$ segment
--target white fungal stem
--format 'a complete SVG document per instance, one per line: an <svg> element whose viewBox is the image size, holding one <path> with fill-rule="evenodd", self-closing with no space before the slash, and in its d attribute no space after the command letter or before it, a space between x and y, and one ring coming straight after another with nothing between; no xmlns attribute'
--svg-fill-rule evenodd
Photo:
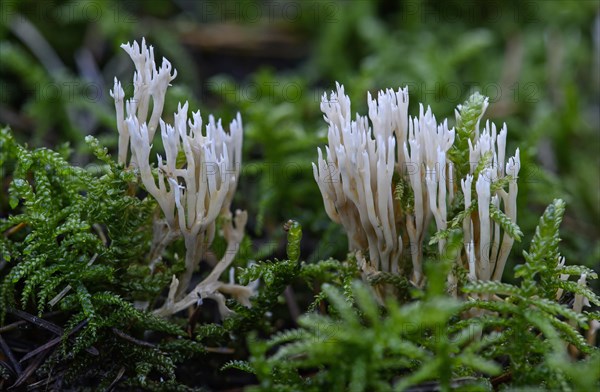
<svg viewBox="0 0 600 392"><path fill-rule="evenodd" d="M156 67L153 48L142 41L141 46L137 43L122 45L133 61L136 69L133 80L134 88L134 97L126 101L123 111L124 93L120 83L116 79L111 94L115 101L119 142L119 163L126 164L128 144L131 149L131 164L138 168L143 185L147 191L158 203L164 215L167 228L157 226L150 259L150 269L154 268L166 246L177 236L182 235L186 246L185 271L171 285L178 291L168 294L171 302L180 300L185 294L191 278L201 259L214 239L216 228L216 219L221 215L228 218L240 171L243 127L239 112L226 133L220 122L210 115L203 133L202 118L199 111L191 114L192 119L188 119L188 103L179 104L171 125L161 119L166 91L177 74L168 60L163 59L160 68ZM152 170L150 159L153 138L159 126L164 149L164 156L158 155L158 171L156 179ZM216 285L223 265L231 262L233 256L227 256L215 268L209 276L211 285ZM205 294L220 299L219 294L207 289ZM185 158L185 165L178 164L177 160L182 154ZM245 223L245 218L240 221L241 231ZM239 220L244 213L238 213L235 219ZM148 119L150 104L152 104L152 113Z"/></svg>
<svg viewBox="0 0 600 392"><path fill-rule="evenodd" d="M406 89L380 91L375 99L368 94L369 117L351 118L350 100L338 83L335 92L323 96L321 106L328 129L328 143L324 153L318 148L318 162L313 165L313 173L322 195L326 211L332 220L342 225L347 232L350 250L362 256L361 267L364 271L399 272L398 261L406 250L400 233L407 232L412 264L412 283L419 287L423 285L423 242L432 216L438 232L448 229L448 208L455 202L458 192L462 191L465 211L470 211L476 201L478 218L473 225L472 216L466 216L462 225L465 251L457 256L457 262L469 267L469 279L487 280L500 278L514 240L495 222L491 222L490 206L503 211L512 221L516 222L517 177L520 164L518 150L505 166L507 129L505 124L499 132L494 124L487 122L481 132L479 124L489 100L483 99L483 110L477 121L472 138L467 141L471 172L463 178L456 178L455 162L450 161L449 151L455 140L455 130L448 128L447 121L438 123L430 108L420 105L418 117L408 116L408 93ZM409 185L409 189L403 189L402 203L395 200L391 191L399 183ZM496 185L496 181L510 175L508 193ZM441 257L446 250L446 239L441 235L438 241L438 251ZM448 278L449 289L454 291L457 281L451 272ZM415 198L409 207L405 203L407 195ZM460 107L456 112L457 122L461 120ZM475 195L472 188L475 180Z"/></svg>
<svg viewBox="0 0 600 392"><path fill-rule="evenodd" d="M244 211L237 210L234 218L227 220L224 225L224 235L228 245L223 257L213 269L209 275L198 284L186 295L177 301L178 294L181 290L181 282L174 277L169 291L168 298L164 305L160 308L154 311L155 314L164 317L171 315L187 308L198 302L199 299L209 298L215 300L218 304L222 317L227 317L233 313L226 305L223 293L231 295L243 305L250 306L250 297L255 293L252 285L244 286L228 283L224 283L218 280L222 274L231 264L234 259L244 235L244 229L247 222L247 213Z"/></svg>

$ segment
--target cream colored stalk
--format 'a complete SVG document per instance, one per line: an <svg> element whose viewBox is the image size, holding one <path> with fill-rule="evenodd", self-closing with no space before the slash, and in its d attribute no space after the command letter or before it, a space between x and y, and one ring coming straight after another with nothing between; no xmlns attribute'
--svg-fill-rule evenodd
<svg viewBox="0 0 600 392"><path fill-rule="evenodd" d="M120 140L119 145L119 163L125 163L127 145L130 141L132 161L139 171L140 177L147 192L156 199L165 217L165 222L156 222L150 264L151 270L170 241L179 235L183 235L186 248L185 270L179 278L174 278L167 303L159 313L168 314L175 300L181 307L190 301L181 302L184 297L193 273L215 236L216 220L221 214L228 221L224 230L226 238L231 247L226 255L193 293L215 298L224 305L222 294L226 292L248 304L245 288L216 281L224 270L228 267L243 236L243 229L247 219L245 212L236 212L235 229L231 225L230 207L240 171L242 142L242 122L239 114L231 123L229 132L225 132L220 122L210 116L204 132L200 112L192 113L192 119L188 119L188 104L179 105L172 124L165 123L161 118L166 90L176 73L171 74L171 65L165 58L160 69L156 69L153 50L142 41L141 48L136 42L122 46L129 54L136 66L134 77L134 97L125 102L126 118L122 119L124 92L117 80L112 94L115 99ZM153 138L159 124L166 156L158 155L158 170L156 179L151 167L150 156ZM147 119L151 99L152 103L152 115ZM177 160L183 156L186 160L182 166Z"/></svg>
<svg viewBox="0 0 600 392"><path fill-rule="evenodd" d="M225 219L223 231L227 244L227 248L223 257L213 269L209 275L198 284L186 295L178 300L181 283L174 275L171 283L167 299L161 308L154 311L156 315L165 317L183 310L198 302L206 298L215 300L219 308L220 314L225 317L234 313L226 306L224 294L230 295L244 306L250 306L250 297L254 294L253 284L246 286L239 285L232 283L224 283L218 280L221 275L231 264L234 259L241 242L244 236L244 229L247 222L247 213L244 211L237 210L233 219L229 217Z"/></svg>
<svg viewBox="0 0 600 392"><path fill-rule="evenodd" d="M132 139L132 150L138 163L142 181L147 190L159 203L170 227L175 228L183 235L186 247L186 270L180 278L180 296L185 291L193 273L206 249L211 244L215 234L215 221L221 212L228 212L237 182L241 153L242 124L239 114L230 126L230 134L225 133L220 123L215 123L213 116L209 117L206 137L202 133L202 120L199 112L192 114L193 120L188 120L188 103L178 107L173 126L161 120L160 124L166 160L162 156L158 155L158 187L150 168L149 160L150 142L146 125L139 126L135 117L128 117L127 122ZM186 164L182 169L177 167L177 158L181 150L185 154Z"/></svg>
<svg viewBox="0 0 600 392"><path fill-rule="evenodd" d="M119 133L118 156L118 163L126 164L129 140L129 130L125 123L127 117L135 116L139 124L147 123L149 140L152 140L162 114L166 91L171 82L177 75L177 71L173 69L173 73L171 73L172 68L170 63L167 59L163 58L161 67L157 69L154 59L154 51L152 46L147 47L143 38L141 46L136 42L120 45L129 55L135 64L136 71L133 78L134 92L133 98L128 103L126 117L124 113L123 106L124 92L120 83L115 77L113 90L109 93L114 98L117 117L117 128ZM152 97L152 114L149 120L147 118L150 102Z"/></svg>
<svg viewBox="0 0 600 392"><path fill-rule="evenodd" d="M472 201L472 189L473 175L466 175L466 177L461 180L461 188L463 192L464 198L464 207L466 211L471 207ZM473 241L472 232L471 228L472 224L470 217L467 217L463 222L464 243L467 244Z"/></svg>
<svg viewBox="0 0 600 392"><path fill-rule="evenodd" d="M420 105L419 117L409 122L408 143L404 143L404 152L409 168L408 174L414 195L414 213L407 213L407 229L413 250L411 255L413 266L413 275L411 280L417 285L421 285L423 280L422 267L423 239L431 214L434 218L439 231L447 228L447 198L448 188L454 185L448 181L448 170L452 170L447 165L446 154L454 142L455 132L449 129L446 121L438 125L429 107L425 111L423 105ZM446 241L442 240L437 246L441 254L444 250Z"/></svg>
<svg viewBox="0 0 600 392"><path fill-rule="evenodd" d="M519 151L505 165L507 128L505 124L498 133L495 125L488 122L480 133L479 123L488 105L487 99L483 99L482 111L477 120L473 134L468 141L471 174L456 179L450 151L455 141L455 129L449 129L446 121L438 124L430 108L420 105L419 116L412 118L408 116L408 93L407 89L380 91L377 100L368 95L369 118L356 115L355 120L351 118L350 100L344 93L344 88L338 84L336 92L324 96L321 105L328 128L328 144L325 155L318 148L318 163L313 165L314 176L321 192L327 214L336 222L342 224L348 235L350 250L360 257L360 266L367 275L376 271L397 272L404 245L400 234L406 230L411 251L412 271L411 282L419 287L424 283L423 268L423 243L431 218L434 218L437 231L448 229L448 209L456 198L455 181L460 181L465 210L470 210L477 202L477 213L464 218L463 227L465 253L458 255L458 262L469 269L469 280L500 280L513 240L490 216L491 209L503 211L512 221L516 223L517 178L520 166ZM392 197L391 189L409 184L415 202L410 206L403 205ZM510 176L508 192L494 185L506 176ZM448 278L449 290L454 293L457 281L451 272ZM441 256L445 250L445 240L443 236L438 239L438 250ZM456 113L457 121L461 121L461 108Z"/></svg>
<svg viewBox="0 0 600 392"><path fill-rule="evenodd" d="M565 263L565 257L562 256L558 258L557 266L560 268L564 267ZM562 288L558 288L560 289L557 289L556 298L555 296L556 301L559 301L562 296L564 290ZM560 279L564 281L566 281L569 279L570 275L566 274L560 274Z"/></svg>
<svg viewBox="0 0 600 392"><path fill-rule="evenodd" d="M476 246L479 250L477 274L478 279L487 280L500 280L514 239L506 233L501 234L501 227L496 223L491 223L489 217L489 206L481 206L482 199L499 209L503 209L505 214L514 222L516 222L516 199L518 191L517 184L517 179L520 166L519 149L505 166L507 128L505 123L498 134L495 124L486 122L486 126L474 143L469 140L469 150L472 174L480 162L485 158L487 163L477 179L476 190L478 199L479 223L480 236ZM510 176L508 193L503 189L499 189L488 195L488 190L491 184L507 175ZM464 183L462 188L465 196L465 208L467 208L467 194L470 201L470 192L466 188L470 188L470 184ZM465 224L465 245L468 241L471 234ZM471 182L471 178L467 176L466 181ZM480 190L484 193L480 195Z"/></svg>
<svg viewBox="0 0 600 392"><path fill-rule="evenodd" d="M517 147L514 157L511 157L506 165L506 175L511 176L508 193L502 189L497 192L501 197L503 202L506 215L514 222L517 222L517 197L518 191L517 180L521 164L520 161L520 152ZM505 232L502 241L497 259L496 266L493 276L493 280L500 281L504 270L505 265L514 242L514 239Z"/></svg>
<svg viewBox="0 0 600 392"><path fill-rule="evenodd" d="M421 173L422 152L419 144L414 136L415 129L419 127L418 119L409 120L409 136L408 145L410 145L410 153L407 147L406 141L403 148L406 159L410 184L414 195L414 206L412 212L407 212L406 221L407 231L409 236L413 271L411 280L415 285L420 285L423 280L423 269L422 264L423 250L422 248L424 229L427 225L428 219L428 215L425 209L426 201L424 200L425 190Z"/></svg>
<svg viewBox="0 0 600 392"><path fill-rule="evenodd" d="M480 175L476 183L476 189L478 200L479 224L479 255L477 273L478 278L482 280L488 280L491 273L489 264L490 240L491 237L490 232L490 211L489 213L491 199L490 190L490 169L485 169Z"/></svg>
<svg viewBox="0 0 600 392"><path fill-rule="evenodd" d="M354 120L350 120L350 102L342 87L338 85L337 92L331 94L329 100L324 96L321 105L326 121L329 125L329 145L326 149L326 160L320 149L317 165L313 164L313 173L321 191L326 209L331 219L342 224L347 231L351 250L368 249L370 264L379 271L398 272L398 260L401 249L401 239L396 232L392 183L396 161L394 132L403 132L393 127L402 122L389 117L392 101L396 107L403 105L393 100L403 96L399 90L398 95L381 95L376 109L371 103L371 112L378 129L386 129L387 133L373 135L367 118L359 116Z"/></svg>

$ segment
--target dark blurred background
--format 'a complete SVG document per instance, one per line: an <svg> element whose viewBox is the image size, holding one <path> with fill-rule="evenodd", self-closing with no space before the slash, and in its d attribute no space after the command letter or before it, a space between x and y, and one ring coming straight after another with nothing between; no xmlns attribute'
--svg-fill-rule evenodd
<svg viewBox="0 0 600 392"><path fill-rule="evenodd" d="M563 227L563 252L570 263L582 263L597 269L600 252L600 14L599 1L516 0L380 1L368 0L174 1L61 1L4 1L0 4L0 124L11 126L18 138L32 146L58 147L68 142L73 151L73 163L85 166L91 162L82 139L89 134L96 136L114 153L117 139L113 102L108 93L115 75L131 90L133 64L119 45L143 37L154 46L157 62L165 55L178 71L164 111L167 121L179 101L189 100L192 108L223 117L227 124L239 110L245 123L244 167L234 206L248 209L252 218L249 229L256 257L278 256L283 250L282 223L293 217L304 225L303 258L310 260L345 256L346 243L342 230L327 219L309 162L316 160L316 147L326 143L326 129L319 107L320 96L341 82L352 99L354 111L366 114L366 91L409 85L412 114L418 111L418 101L430 105L439 118L454 116L454 108L476 90L491 98L486 118L509 124L507 156L520 146L522 165L519 182L519 223L526 238L512 250L512 262L519 262L543 208L556 196L567 200L567 214ZM154 148L161 148L157 137Z"/></svg>

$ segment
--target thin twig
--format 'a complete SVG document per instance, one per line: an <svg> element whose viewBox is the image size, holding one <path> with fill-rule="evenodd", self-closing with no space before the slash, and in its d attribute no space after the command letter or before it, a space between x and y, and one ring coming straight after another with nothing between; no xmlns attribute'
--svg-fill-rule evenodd
<svg viewBox="0 0 600 392"><path fill-rule="evenodd" d="M62 341L63 337L59 336L54 338L43 345L33 350L24 356L19 362L23 362L46 350L47 350L58 344ZM79 330L88 323L88 319L81 322L69 332L67 337L69 337ZM85 350L89 352L93 355L98 355L98 350L92 347ZM87 350L91 349L91 351Z"/></svg>
<svg viewBox="0 0 600 392"><path fill-rule="evenodd" d="M116 377L111 384L107 387L106 391L109 392L116 386L123 376L125 372L125 367L121 367Z"/></svg>
<svg viewBox="0 0 600 392"><path fill-rule="evenodd" d="M23 228L26 227L27 223L26 222L22 222L8 229L4 232L4 236L7 237L18 232L19 231Z"/></svg>
<svg viewBox="0 0 600 392"><path fill-rule="evenodd" d="M205 349L206 351L211 353L226 354L232 354L236 351L234 349L225 347L205 347Z"/></svg>
<svg viewBox="0 0 600 392"><path fill-rule="evenodd" d="M10 324L0 327L0 334L3 333L8 332L22 325L28 323L24 320L20 320Z"/></svg>
<svg viewBox="0 0 600 392"><path fill-rule="evenodd" d="M122 331L114 327L113 326L112 330L116 335L124 339L137 345L152 348L156 348L156 345L133 337Z"/></svg>
<svg viewBox="0 0 600 392"><path fill-rule="evenodd" d="M54 307L72 288L70 284L68 284L65 288L50 301L49 302L50 307ZM87 264L86 266L88 267L92 265L95 261L98 256L98 253L95 253Z"/></svg>
<svg viewBox="0 0 600 392"><path fill-rule="evenodd" d="M19 377L23 373L22 369L19 363L14 356L11 349L1 335L0 336L0 347L13 366L13 369Z"/></svg>
<svg viewBox="0 0 600 392"><path fill-rule="evenodd" d="M38 388L49 384L53 381L54 381L59 377L62 375L56 375L41 380L37 382L28 385L27 388L28 391L37 389Z"/></svg>
<svg viewBox="0 0 600 392"><path fill-rule="evenodd" d="M62 339L63 338L59 336L59 337L54 338L42 345L31 351L21 358L20 362L24 362L35 356L40 353L45 351L60 343Z"/></svg>
<svg viewBox="0 0 600 392"><path fill-rule="evenodd" d="M108 246L108 240L100 224L95 223L92 226L98 235L102 242L104 246Z"/></svg>
<svg viewBox="0 0 600 392"><path fill-rule="evenodd" d="M10 324L0 327L0 334L8 332L21 326L22 325L26 324L28 322L25 320L20 320ZM60 313L62 313L59 311L54 311L46 313L41 317L46 318L51 317Z"/></svg>
<svg viewBox="0 0 600 392"><path fill-rule="evenodd" d="M8 312L29 322L37 326L50 331L57 335L63 335L63 329L57 325L18 309L13 308L9 308Z"/></svg>
<svg viewBox="0 0 600 392"><path fill-rule="evenodd" d="M49 350L40 355L33 361L31 363L19 377L15 382L9 389L14 389L18 387L26 381L39 367L43 362L45 358L49 353Z"/></svg>
<svg viewBox="0 0 600 392"><path fill-rule="evenodd" d="M55 324L15 308L9 308L8 312L14 315L22 318L37 326L48 330L59 336L63 335L64 331L62 328ZM78 324L75 328L69 332L69 336L78 330L86 324L87 324L87 319ZM84 350L93 355L98 355L99 353L97 349L93 347L89 347Z"/></svg>
<svg viewBox="0 0 600 392"><path fill-rule="evenodd" d="M13 377L17 377L16 373L15 372L11 366L6 361L2 360L0 360L0 367L2 367L6 369ZM8 381L5 379L0 379L0 390L4 390L3 387L4 382Z"/></svg>

